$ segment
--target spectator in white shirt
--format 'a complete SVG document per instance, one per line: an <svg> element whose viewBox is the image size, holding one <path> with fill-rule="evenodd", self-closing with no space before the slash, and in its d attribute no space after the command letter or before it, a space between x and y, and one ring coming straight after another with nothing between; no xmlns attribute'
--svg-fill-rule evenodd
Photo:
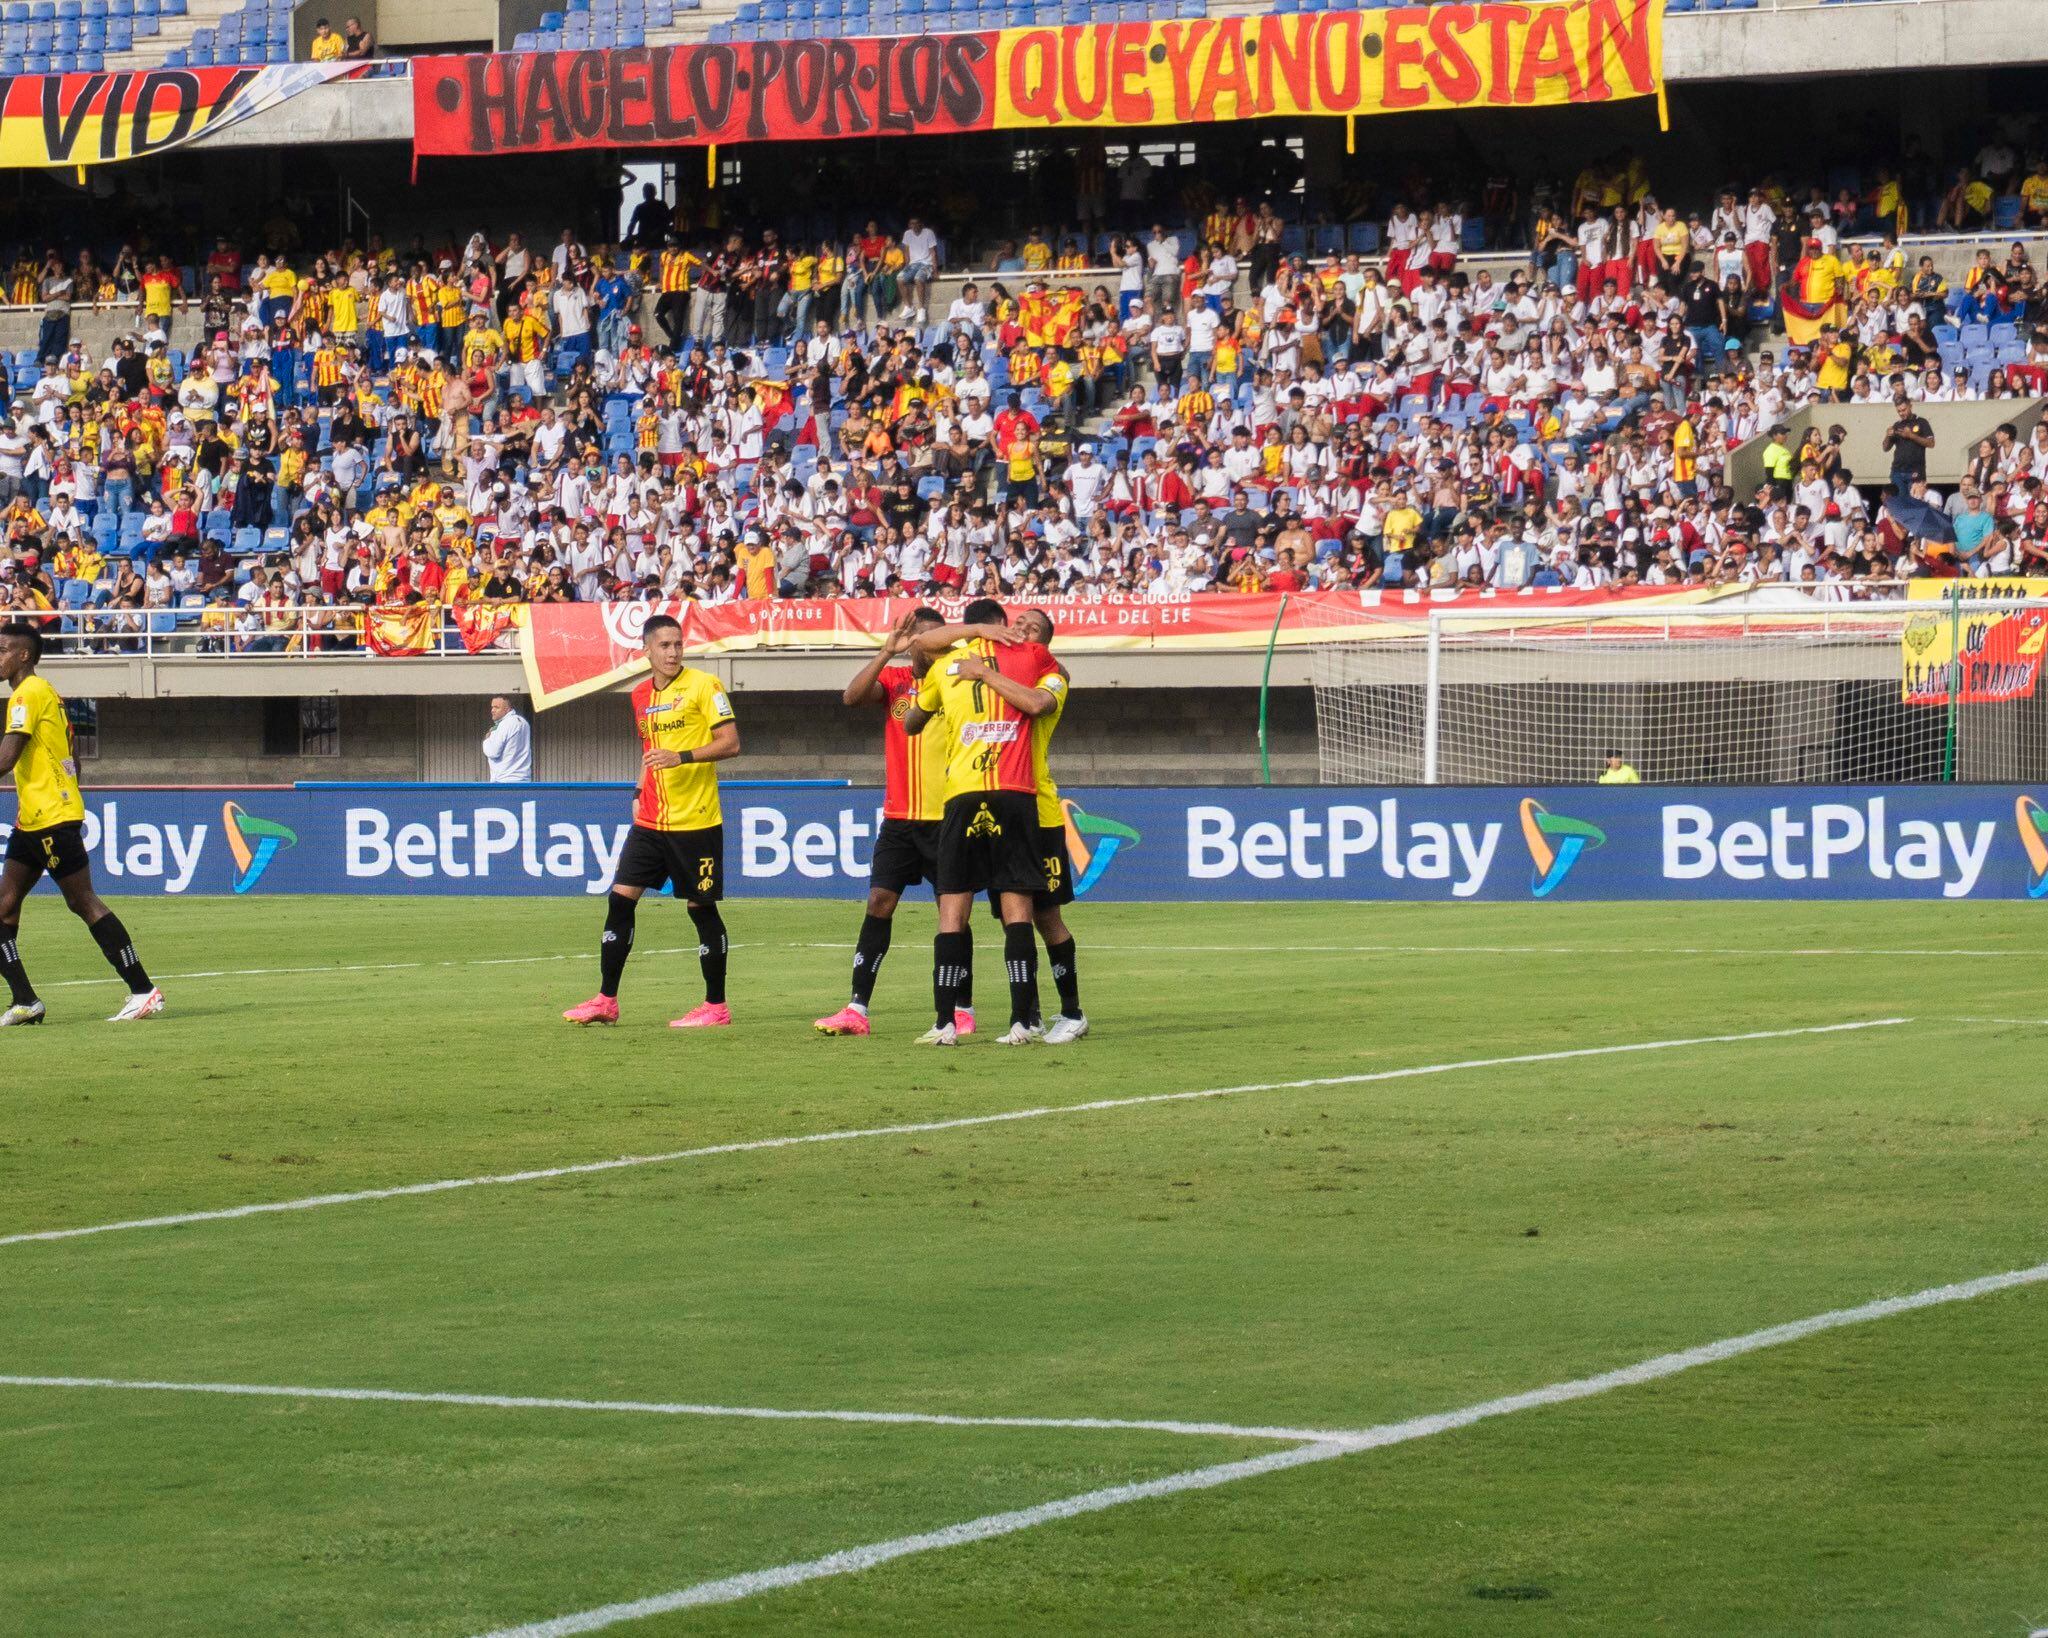
<svg viewBox="0 0 2048 1638"><path fill-rule="evenodd" d="M509 697L495 694L488 703L493 725L482 742L489 783L528 783L532 779L530 730L526 720L515 710Z"/></svg>

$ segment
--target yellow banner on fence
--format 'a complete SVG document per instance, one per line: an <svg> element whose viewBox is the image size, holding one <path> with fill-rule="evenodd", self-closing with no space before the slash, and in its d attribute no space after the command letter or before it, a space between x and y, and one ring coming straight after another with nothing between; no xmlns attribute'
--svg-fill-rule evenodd
<svg viewBox="0 0 2048 1638"><path fill-rule="evenodd" d="M1908 601L1929 604L1928 612L1910 615L1901 632L1902 698L1906 704L1992 703L2034 697L2048 635L2048 608L2019 606L2029 601L2048 599L2048 579L1993 577L1980 579L1914 580L1905 588Z"/></svg>

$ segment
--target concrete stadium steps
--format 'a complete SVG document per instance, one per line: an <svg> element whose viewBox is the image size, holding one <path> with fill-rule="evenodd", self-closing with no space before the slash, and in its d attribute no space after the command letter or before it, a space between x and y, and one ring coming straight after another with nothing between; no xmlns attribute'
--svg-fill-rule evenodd
<svg viewBox="0 0 2048 1638"><path fill-rule="evenodd" d="M181 16L161 18L157 35L137 40L128 51L105 53L105 66L109 69L143 69L161 67L169 51L188 49L194 32L202 28L216 28L220 20L243 10L243 0L188 0L188 12Z"/></svg>

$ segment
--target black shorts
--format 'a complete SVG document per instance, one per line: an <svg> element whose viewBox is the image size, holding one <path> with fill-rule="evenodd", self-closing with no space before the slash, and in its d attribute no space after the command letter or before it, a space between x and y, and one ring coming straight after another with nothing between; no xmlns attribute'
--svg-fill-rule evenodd
<svg viewBox="0 0 2048 1638"><path fill-rule="evenodd" d="M724 880L723 825L690 830L668 831L633 825L621 852L614 880L617 886L657 890L672 883L673 897L692 902L710 902L722 899Z"/></svg>
<svg viewBox="0 0 2048 1638"><path fill-rule="evenodd" d="M27 866L32 870L31 885L46 871L53 880L60 881L89 866L89 856L83 841L81 822L71 821L36 830L16 828L10 833L5 852L6 861Z"/></svg>
<svg viewBox="0 0 2048 1638"><path fill-rule="evenodd" d="M1044 865L1039 854L1035 796L1015 791L967 792L948 799L941 824L936 889L940 894L981 891L1035 893L1046 889Z"/></svg>
<svg viewBox="0 0 2048 1638"><path fill-rule="evenodd" d="M1068 850L1065 827L1040 825L1036 833L1038 850L1046 885L1033 892L1034 911L1042 911L1071 904L1074 900L1071 859ZM989 899L990 911L1000 919L1000 894L991 889Z"/></svg>
<svg viewBox="0 0 2048 1638"><path fill-rule="evenodd" d="M923 881L936 884L941 821L883 819L871 861L870 887L900 893Z"/></svg>

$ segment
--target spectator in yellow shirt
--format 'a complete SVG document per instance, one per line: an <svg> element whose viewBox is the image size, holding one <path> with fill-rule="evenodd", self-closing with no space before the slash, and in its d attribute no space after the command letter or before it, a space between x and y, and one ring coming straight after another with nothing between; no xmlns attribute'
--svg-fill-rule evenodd
<svg viewBox="0 0 2048 1638"><path fill-rule="evenodd" d="M345 43L341 34L333 29L328 19L320 18L316 23L310 47L310 59L315 62L329 62L342 60Z"/></svg>
<svg viewBox="0 0 2048 1638"><path fill-rule="evenodd" d="M2019 189L2025 225L2038 227L2048 223L2048 157L2036 159L2032 171L2021 183Z"/></svg>

